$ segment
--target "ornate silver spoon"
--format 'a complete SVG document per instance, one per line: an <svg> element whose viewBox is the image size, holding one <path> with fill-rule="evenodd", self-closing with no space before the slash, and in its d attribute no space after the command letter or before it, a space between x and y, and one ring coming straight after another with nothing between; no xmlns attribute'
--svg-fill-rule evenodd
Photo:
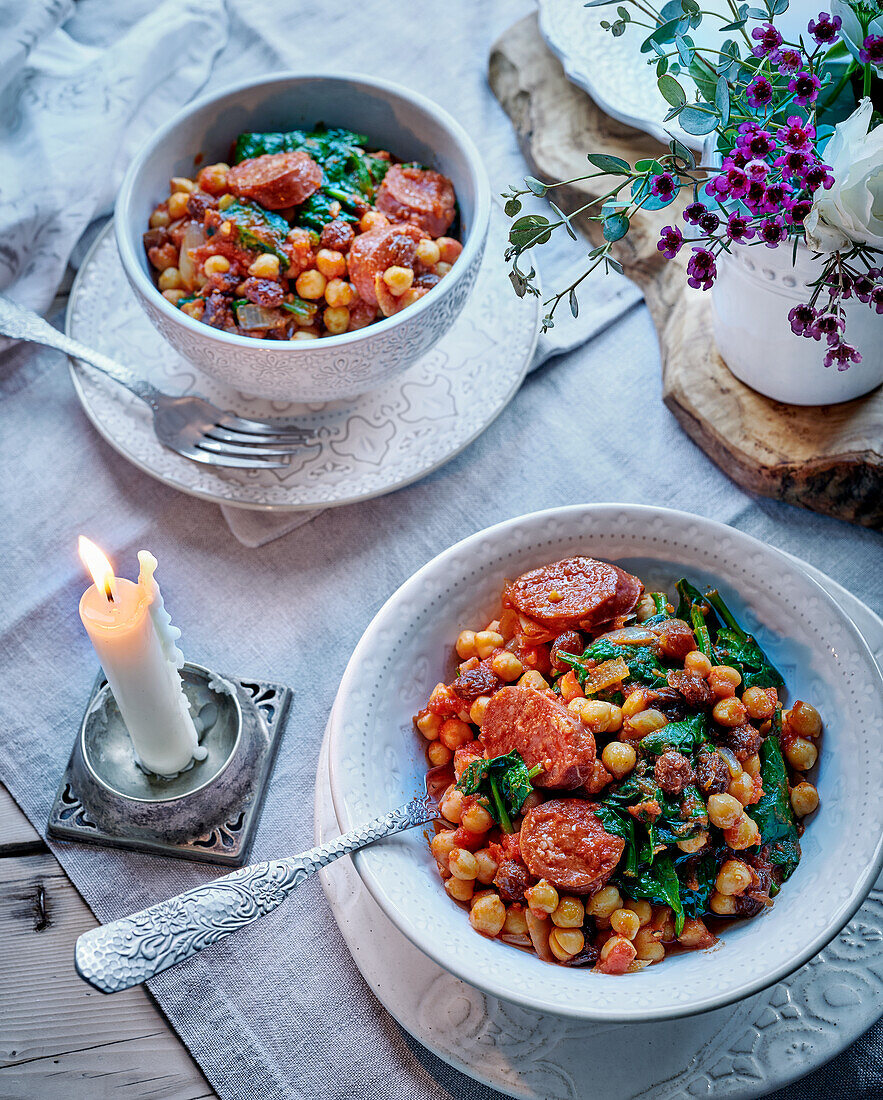
<svg viewBox="0 0 883 1100"><path fill-rule="evenodd" d="M124 918L90 930L79 937L75 947L75 965L80 976L103 993L114 993L141 983L276 909L302 880L343 855L352 853L382 838L428 822L438 817L437 803L429 794L414 797L410 802L330 842L293 857L263 862L245 867Z"/></svg>

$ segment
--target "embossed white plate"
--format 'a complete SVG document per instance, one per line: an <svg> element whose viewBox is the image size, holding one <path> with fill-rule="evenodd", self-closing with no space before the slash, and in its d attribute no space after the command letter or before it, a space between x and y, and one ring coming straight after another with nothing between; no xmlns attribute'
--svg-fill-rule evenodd
<svg viewBox="0 0 883 1100"><path fill-rule="evenodd" d="M883 878L878 882L860 910L840 935L809 963L773 987L735 1006L684 1020L632 1025L605 1025L562 1019L519 1008L487 995L449 974L411 944L382 912L347 859L341 859L320 873L323 887L345 941L370 988L400 1025L439 1057L471 1077L524 1100L596 1100L602 1081L604 1097L667 1100L685 1096L718 1096L733 1100L750 1100L784 1086L835 1057L878 1019L883 991ZM883 668L883 621L841 586L802 561L801 565L828 590L857 625ZM317 843L331 839L340 832L331 797L327 729L317 770L314 823Z"/></svg>
<svg viewBox="0 0 883 1100"><path fill-rule="evenodd" d="M803 860L768 914L730 928L724 947L678 955L657 966L623 978L546 965L534 956L472 933L461 910L442 892L434 862L420 838L412 833L358 853L353 862L375 900L405 935L450 972L500 998L545 1012L606 1022L670 1019L724 1006L776 983L818 953L855 914L883 865L883 760L876 731L883 728L883 693L880 673L859 632L831 597L788 557L737 530L695 515L661 508L621 504L593 504L554 509L512 519L461 541L425 565L388 600L365 632L344 674L332 726L329 763L337 818L348 828L407 800L422 781L426 759L411 729L411 717L424 703L435 683L446 677L450 643L462 628L484 625L496 612L503 581L537 564L580 552L615 561L641 576L652 587L671 588L682 574L719 589L749 630L758 636L784 674L792 697L811 700L824 716L825 736L817 774L822 804L802 839Z"/></svg>
<svg viewBox="0 0 883 1100"><path fill-rule="evenodd" d="M541 308L539 297L515 298L500 258L505 247L508 222L494 204L486 255L469 300L449 333L425 356L393 381L356 399L321 404L295 405L248 397L206 376L172 349L148 321L125 278L110 225L99 235L83 263L72 290L66 318L66 332L141 372L142 376L168 392L198 392L221 407L249 417L287 417L317 429L316 442L300 451L287 469L257 472L219 469L195 464L164 448L155 437L148 407L120 386L84 364L71 364L71 377L85 411L97 430L119 453L147 473L181 491L216 502L263 510L292 511L345 504L385 494L423 477L461 452L497 417L519 387L535 350Z"/></svg>

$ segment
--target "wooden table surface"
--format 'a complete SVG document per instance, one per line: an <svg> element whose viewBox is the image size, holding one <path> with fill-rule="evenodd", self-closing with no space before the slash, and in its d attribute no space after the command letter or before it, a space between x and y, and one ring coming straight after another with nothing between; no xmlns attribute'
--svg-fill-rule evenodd
<svg viewBox="0 0 883 1100"><path fill-rule="evenodd" d="M64 872L4 787L0 784L0 1100L102 1100L113 1097L195 1100L216 1095L143 986L107 997L80 980L72 963L75 938L98 923Z"/></svg>

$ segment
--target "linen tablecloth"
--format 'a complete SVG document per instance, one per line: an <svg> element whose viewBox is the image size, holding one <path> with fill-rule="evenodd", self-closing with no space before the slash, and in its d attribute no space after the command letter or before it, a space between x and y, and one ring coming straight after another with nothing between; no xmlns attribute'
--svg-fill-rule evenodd
<svg viewBox="0 0 883 1100"><path fill-rule="evenodd" d="M883 605L880 535L742 492L689 441L661 403L657 342L647 311L639 306L588 344L535 371L503 415L464 453L425 480L379 500L324 512L285 538L253 550L237 543L215 506L180 495L129 466L93 432L76 400L62 355L17 345L0 355L0 594L0 667L2 671L0 777L41 832L97 666L75 610L85 582L75 549L81 531L105 546L122 574L134 574L136 550L148 546L160 560L158 578L189 658L219 669L287 682L297 690L252 855L257 860L311 845L313 776L325 721L347 658L373 614L401 581L450 543L489 524L528 510L580 501L617 500L684 508L725 522L813 562L879 611ZM0 3L0 44L0 226L15 226L0 244L0 287L15 283L28 303L46 306L75 238L109 200L126 152L183 99L210 87L273 69L322 66L378 72L419 88L457 115L483 149L496 191L524 172L512 132L485 83L486 54L495 36L528 8L524 4L373 0L349 6L178 0L171 3ZM312 879L281 908L245 932L155 979L150 988L224 1100L404 1098L487 1100L496 1095L451 1070L402 1033L369 993L345 949L317 881ZM100 920L110 920L203 881L215 871L201 865L55 842L53 850ZM871 1098L882 1091L879 1026L836 1061L780 1095L784 1098ZM111 72L115 92L95 108L96 151L114 150L112 170L100 173L56 136L72 103ZM64 183L70 197L49 221L10 209L16 154L30 136L33 156L50 166L29 179L31 210L41 209L42 189ZM154 106L131 120L133 96Z"/></svg>

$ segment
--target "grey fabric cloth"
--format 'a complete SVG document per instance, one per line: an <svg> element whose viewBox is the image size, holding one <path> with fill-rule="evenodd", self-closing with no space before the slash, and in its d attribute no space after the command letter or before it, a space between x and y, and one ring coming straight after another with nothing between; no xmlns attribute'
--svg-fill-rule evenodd
<svg viewBox="0 0 883 1100"><path fill-rule="evenodd" d="M681 507L731 524L819 566L879 611L883 605L879 535L741 491L686 438L661 402L657 339L645 308L637 306L587 344L534 371L508 409L471 448L425 480L379 500L324 512L285 538L253 550L238 543L213 505L179 495L125 463L91 428L76 400L61 355L18 345L0 355L0 593L0 660L5 686L0 702L0 777L41 832L97 666L76 612L85 581L76 554L76 534L87 533L108 550L121 574L134 574L136 550L148 546L159 558L159 581L188 657L213 667L290 683L297 692L252 853L257 860L310 845L314 778L322 732L345 662L373 614L403 579L456 539L520 512L577 501L616 500ZM223 1100L276 1100L298 1096L328 1100L487 1100L495 1095L442 1064L401 1031L379 1006L355 970L316 880L306 883L286 905L248 930L155 979L150 988ZM198 4L214 54L211 85L277 68L326 64L383 73L419 87L458 115L483 146L496 191L524 172L514 139L485 82L485 57L494 37L525 10L522 4L413 1L400 10L380 0L333 10L324 5L218 3ZM58 842L52 849L102 922L204 881L216 871L184 862ZM60 32L82 46L85 69L52 75L53 102L64 101L66 81L90 80L99 54L122 37L138 43L148 21L192 5L82 0ZM881 1096L879 1026L830 1066L780 1094L780 1100ZM10 108L32 112L40 79L19 56L17 72L0 90L2 140ZM21 220L15 264L0 250L0 271L16 273L40 224ZM155 56L146 50L127 59L134 85ZM57 279L73 241L68 233L46 278ZM181 66L200 59L197 37L181 44ZM4 3L0 11L8 26L16 12L40 7ZM28 290L33 304L46 304L55 287ZM60 22L69 8L56 2L43 23ZM102 206L91 196L78 233ZM156 69L163 92L176 74ZM10 211L0 198L0 228Z"/></svg>

